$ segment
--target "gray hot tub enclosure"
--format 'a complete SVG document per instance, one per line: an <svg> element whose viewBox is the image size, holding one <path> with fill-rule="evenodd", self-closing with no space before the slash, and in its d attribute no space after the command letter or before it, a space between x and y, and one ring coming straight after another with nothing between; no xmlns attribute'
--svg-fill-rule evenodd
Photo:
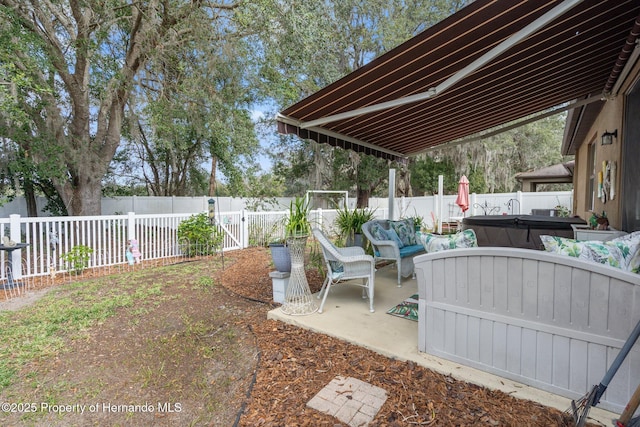
<svg viewBox="0 0 640 427"><path fill-rule="evenodd" d="M583 219L570 217L555 217L536 215L489 215L487 216L475 216L462 219L463 229L473 229L477 237L479 246L515 247L529 249L544 249L540 237L542 235L548 235L573 238L573 230L570 224L587 224Z"/></svg>

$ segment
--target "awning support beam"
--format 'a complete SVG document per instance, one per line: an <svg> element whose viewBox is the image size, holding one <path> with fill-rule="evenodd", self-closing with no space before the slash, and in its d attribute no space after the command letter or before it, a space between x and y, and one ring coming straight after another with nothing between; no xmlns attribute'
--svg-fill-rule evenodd
<svg viewBox="0 0 640 427"><path fill-rule="evenodd" d="M438 95L514 46L582 2L584 0L566 0L506 39L477 59L435 87L423 92L394 100L381 103L305 122L301 122L297 125L303 129L307 129L329 123L395 107L428 99Z"/></svg>

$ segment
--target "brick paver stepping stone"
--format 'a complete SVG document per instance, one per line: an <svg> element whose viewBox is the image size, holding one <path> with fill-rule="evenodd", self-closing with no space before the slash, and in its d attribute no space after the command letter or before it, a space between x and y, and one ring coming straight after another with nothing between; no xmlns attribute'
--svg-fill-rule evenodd
<svg viewBox="0 0 640 427"><path fill-rule="evenodd" d="M326 386L315 395L307 404L307 406L332 416L352 427L360 427L368 425L371 422L387 399L387 392L383 389L352 377L337 376Z"/></svg>

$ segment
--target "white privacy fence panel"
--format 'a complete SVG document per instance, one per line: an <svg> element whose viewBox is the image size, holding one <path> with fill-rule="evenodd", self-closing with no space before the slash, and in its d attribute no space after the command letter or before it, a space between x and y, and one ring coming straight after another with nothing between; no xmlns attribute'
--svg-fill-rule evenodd
<svg viewBox="0 0 640 427"><path fill-rule="evenodd" d="M470 194L470 207L464 216L513 214L531 214L534 209L550 210L560 205L572 212L573 191L545 192L518 192L510 193ZM429 226L433 226L433 217L439 217L438 195L419 197L404 197L395 199L395 219L403 217L422 216ZM462 212L455 203L457 195L442 195L442 220L449 223L452 217L463 216ZM369 198L369 207L378 209L388 208L388 198Z"/></svg>
<svg viewBox="0 0 640 427"><path fill-rule="evenodd" d="M120 196L116 197L103 197L101 201L101 215L123 215L130 211L139 214L181 214L207 211L210 197L206 196L193 197L185 196ZM273 198L266 200L250 198L230 197L214 197L216 212L232 212L244 210L259 211L268 211L288 209L292 198L288 197ZM17 197L0 205L0 217L8 217L13 214L28 216L26 201L23 197ZM36 205L39 217L52 216L50 212L44 210L47 203L46 197L36 197Z"/></svg>
<svg viewBox="0 0 640 427"><path fill-rule="evenodd" d="M207 211L210 197L180 197L133 196L129 197L102 197L102 215L122 215L132 211L138 214L188 214ZM470 194L471 204L482 205L486 202L490 206L499 208L499 213L510 212L507 204L512 198L520 202L512 204L515 209L512 213L519 214L530 214L533 209L552 209L559 204L571 210L573 191L562 191L560 192L519 192L495 194ZM258 199L229 197L214 197L216 212L228 212L253 211L268 212L288 210L292 198L275 198L263 201ZM395 199L395 217L420 215L427 219L437 208L437 195L420 197L403 197ZM12 213L27 217L26 201L19 197L0 206L0 217L9 217ZM455 204L456 194L444 196L443 219L447 220L449 208ZM388 209L388 198L369 198L369 207ZM36 201L40 217L50 216L49 212L42 212L47 200L39 196ZM471 206L471 211L467 214L478 215L482 214L482 209ZM457 216L455 211L450 216Z"/></svg>

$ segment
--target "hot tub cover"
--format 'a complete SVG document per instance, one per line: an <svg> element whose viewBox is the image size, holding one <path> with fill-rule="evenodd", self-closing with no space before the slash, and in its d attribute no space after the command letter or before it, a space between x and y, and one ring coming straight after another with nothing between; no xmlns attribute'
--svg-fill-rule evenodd
<svg viewBox="0 0 640 427"><path fill-rule="evenodd" d="M536 215L488 215L484 216L475 216L462 219L464 225L471 225L500 227L517 228L528 228L565 229L572 230L571 224L587 224L582 218L568 217L556 217Z"/></svg>
<svg viewBox="0 0 640 427"><path fill-rule="evenodd" d="M543 246L540 236L549 235L569 238L573 236L572 224L585 224L584 220L577 218L543 216L535 215L490 215L488 216L475 216L463 219L463 229L473 229L476 234L479 246L491 246L512 247L541 250Z"/></svg>

